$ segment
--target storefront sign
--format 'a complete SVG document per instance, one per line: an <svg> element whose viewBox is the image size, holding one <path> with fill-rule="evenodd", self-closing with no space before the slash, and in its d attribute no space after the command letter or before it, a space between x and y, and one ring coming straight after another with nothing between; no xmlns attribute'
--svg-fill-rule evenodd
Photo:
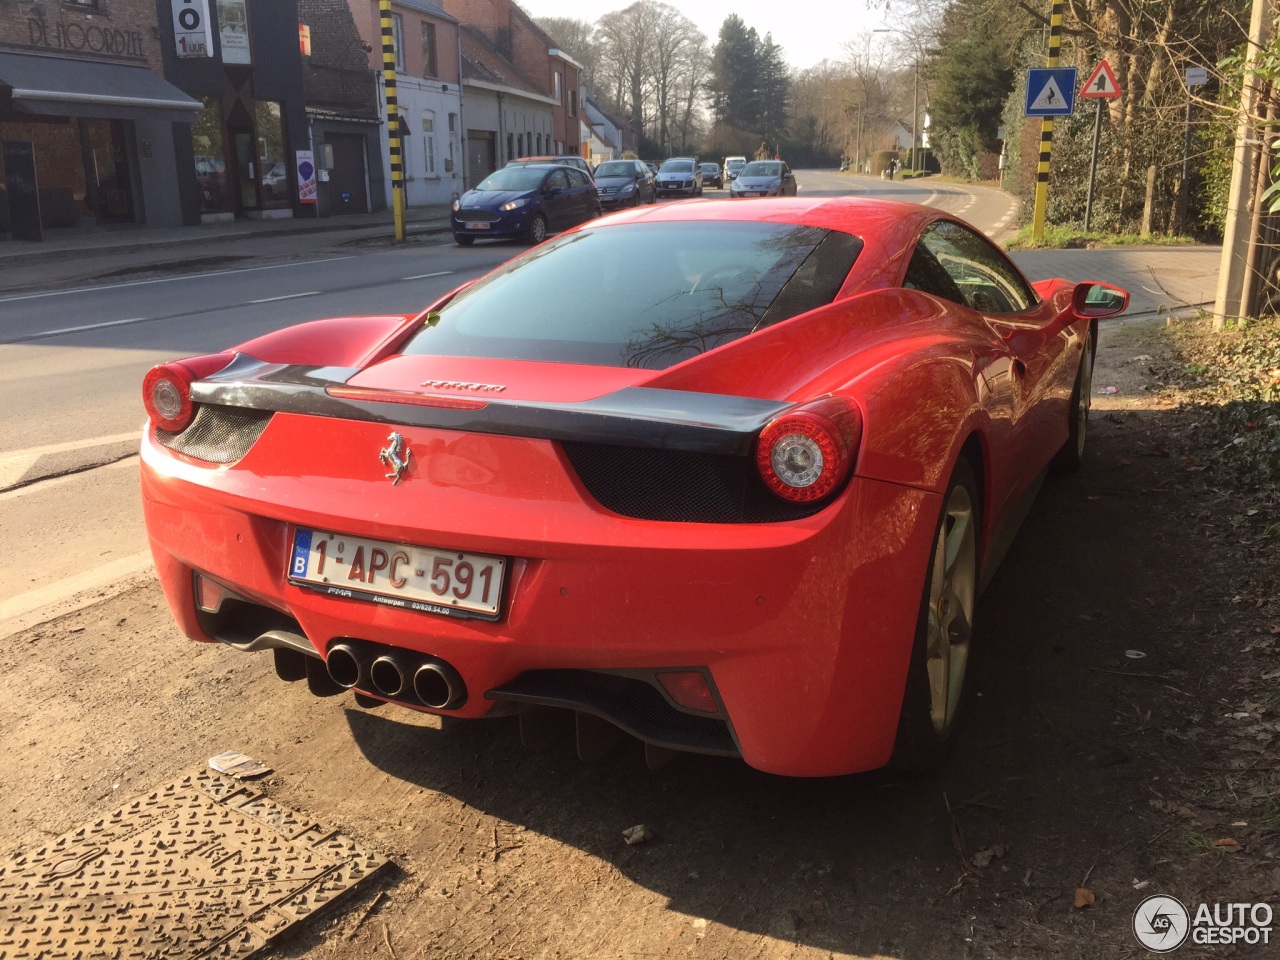
<svg viewBox="0 0 1280 960"><path fill-rule="evenodd" d="M307 204L313 204L317 202L317 186L313 152L300 150L296 152L296 169L300 203Z"/></svg>
<svg viewBox="0 0 1280 960"><path fill-rule="evenodd" d="M208 0L172 0L172 5L177 57L182 58L210 57L212 53L212 34Z"/></svg>
<svg viewBox="0 0 1280 960"><path fill-rule="evenodd" d="M11 237L17 240L41 241L43 237L34 156L33 144L25 141L3 141L0 145L3 158L5 174L5 185L8 197Z"/></svg>
<svg viewBox="0 0 1280 960"><path fill-rule="evenodd" d="M251 57L248 18L245 0L217 0L217 4L222 62L226 64L251 64Z"/></svg>
<svg viewBox="0 0 1280 960"><path fill-rule="evenodd" d="M31 17L28 21L30 47L94 53L118 57L144 58L142 32L117 29L92 23L86 24L78 22L58 22Z"/></svg>

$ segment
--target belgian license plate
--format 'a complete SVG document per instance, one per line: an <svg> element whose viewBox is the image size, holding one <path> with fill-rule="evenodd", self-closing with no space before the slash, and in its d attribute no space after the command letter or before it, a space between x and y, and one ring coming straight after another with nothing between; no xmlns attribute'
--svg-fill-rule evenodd
<svg viewBox="0 0 1280 960"><path fill-rule="evenodd" d="M490 223L481 221L471 221L465 223L465 229L472 230L486 230L490 229Z"/></svg>
<svg viewBox="0 0 1280 960"><path fill-rule="evenodd" d="M506 558L368 539L299 527L295 534L288 576L290 581L332 596L348 597L421 612L496 618L499 612Z"/></svg>

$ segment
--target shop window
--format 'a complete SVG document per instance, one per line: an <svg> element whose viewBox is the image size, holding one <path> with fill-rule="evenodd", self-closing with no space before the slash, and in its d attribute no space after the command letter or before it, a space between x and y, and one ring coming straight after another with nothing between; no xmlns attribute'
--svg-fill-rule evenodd
<svg viewBox="0 0 1280 960"><path fill-rule="evenodd" d="M214 213L229 212L233 210L230 181L226 166L221 103L220 97L211 96L203 98L203 106L192 128L195 169L202 213Z"/></svg>
<svg viewBox="0 0 1280 960"><path fill-rule="evenodd" d="M267 208L288 208L292 206L292 190L290 185L288 157L285 148L281 106L278 102L258 101L256 105L255 124L257 130L263 206Z"/></svg>
<svg viewBox="0 0 1280 960"><path fill-rule="evenodd" d="M422 21L422 32L423 76L432 78L439 77L436 49L436 27L434 23Z"/></svg>

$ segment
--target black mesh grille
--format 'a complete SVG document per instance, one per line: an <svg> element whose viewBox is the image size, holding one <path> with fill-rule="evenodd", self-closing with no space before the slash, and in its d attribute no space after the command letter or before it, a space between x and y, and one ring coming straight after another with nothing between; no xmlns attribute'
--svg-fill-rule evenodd
<svg viewBox="0 0 1280 960"><path fill-rule="evenodd" d="M464 208L459 210L457 215L458 219L464 220L470 222L495 222L500 219L498 214L488 210L480 209L468 209Z"/></svg>
<svg viewBox="0 0 1280 960"><path fill-rule="evenodd" d="M573 467L590 494L605 508L626 516L648 520L714 523L758 523L786 521L811 516L826 504L794 503L777 498L764 486L750 458L658 449L635 448L567 441L562 445Z"/></svg>
<svg viewBox="0 0 1280 960"><path fill-rule="evenodd" d="M235 462L244 457L263 432L272 415L270 412L208 404L202 404L198 409L191 425L184 431L177 433L157 429L154 434L160 444L179 453L208 462L223 464Z"/></svg>

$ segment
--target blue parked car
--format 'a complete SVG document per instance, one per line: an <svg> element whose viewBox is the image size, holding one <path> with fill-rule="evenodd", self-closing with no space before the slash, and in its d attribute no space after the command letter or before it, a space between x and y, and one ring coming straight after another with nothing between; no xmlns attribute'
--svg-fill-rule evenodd
<svg viewBox="0 0 1280 960"><path fill-rule="evenodd" d="M542 242L550 232L565 229L602 215L595 185L587 174L576 168L564 165L547 164L504 168L496 171L453 203L452 228L455 241L460 245L469 246L477 237L522 238L533 244Z"/></svg>

